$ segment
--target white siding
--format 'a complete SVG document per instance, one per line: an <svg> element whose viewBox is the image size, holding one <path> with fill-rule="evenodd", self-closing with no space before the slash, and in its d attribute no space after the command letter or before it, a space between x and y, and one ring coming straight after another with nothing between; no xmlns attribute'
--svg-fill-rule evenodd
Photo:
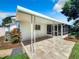
<svg viewBox="0 0 79 59"><path fill-rule="evenodd" d="M24 22L26 23L21 23L21 29L20 27L21 31L22 39L25 40L31 39L31 27L30 23L28 23ZM46 28L47 26L44 24L37 24L40 25L40 30L35 30L35 35L38 39L38 37L46 36L47 31Z"/></svg>
<svg viewBox="0 0 79 59"><path fill-rule="evenodd" d="M31 21L31 15L21 13L17 13L17 18L20 22L20 27L22 38L22 40L26 40L31 39L31 24L30 19ZM35 30L35 36L38 37L46 36L47 30L47 25L44 23L38 21L41 20L41 18L37 17L35 20L35 24L41 25L40 26L40 30ZM36 16L35 15L35 17L36 17ZM42 20L43 20L44 19L42 19Z"/></svg>
<svg viewBox="0 0 79 59"><path fill-rule="evenodd" d="M41 24L41 23L37 25L40 25L40 30L36 30L35 33L36 31L36 37L39 37L46 36L47 30L47 25L45 24Z"/></svg>
<svg viewBox="0 0 79 59"><path fill-rule="evenodd" d="M17 13L16 17L18 18L16 19L20 21L20 26L21 36L22 40L26 40L30 39L31 35L31 26L30 22L31 18L31 15L26 14L22 13Z"/></svg>
<svg viewBox="0 0 79 59"><path fill-rule="evenodd" d="M17 18L16 16L17 20L21 21L20 22L20 27L22 38L22 40L26 40L31 39L31 18L32 20L31 16L32 16L36 17L34 18L35 20L35 24L40 25L40 30L35 30L35 37L38 37L36 38L40 37L47 36L47 24L53 24L55 23L44 18L39 17L32 15L20 12L17 12Z"/></svg>
<svg viewBox="0 0 79 59"><path fill-rule="evenodd" d="M22 40L26 40L30 39L31 35L31 31L30 24L28 23L21 23L20 27L21 26L20 28L21 32Z"/></svg>

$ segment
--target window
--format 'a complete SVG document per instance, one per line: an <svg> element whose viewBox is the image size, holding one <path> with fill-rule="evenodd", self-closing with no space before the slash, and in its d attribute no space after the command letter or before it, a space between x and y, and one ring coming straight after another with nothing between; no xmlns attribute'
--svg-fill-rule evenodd
<svg viewBox="0 0 79 59"><path fill-rule="evenodd" d="M57 25L55 25L55 31L57 31Z"/></svg>
<svg viewBox="0 0 79 59"><path fill-rule="evenodd" d="M35 30L40 30L40 25L35 25Z"/></svg>
<svg viewBox="0 0 79 59"><path fill-rule="evenodd" d="M51 25L47 25L47 34L51 34L52 29L51 31Z"/></svg>
<svg viewBox="0 0 79 59"><path fill-rule="evenodd" d="M55 36L57 36L57 25L55 25Z"/></svg>
<svg viewBox="0 0 79 59"><path fill-rule="evenodd" d="M61 35L61 24L58 24L58 35Z"/></svg>

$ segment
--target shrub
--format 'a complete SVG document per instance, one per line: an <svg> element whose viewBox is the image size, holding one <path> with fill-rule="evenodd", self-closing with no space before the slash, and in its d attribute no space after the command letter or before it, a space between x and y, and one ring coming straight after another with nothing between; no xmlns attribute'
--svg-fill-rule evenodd
<svg viewBox="0 0 79 59"><path fill-rule="evenodd" d="M79 32L77 32L75 36L78 40L79 38Z"/></svg>
<svg viewBox="0 0 79 59"><path fill-rule="evenodd" d="M71 32L70 35L76 35L76 32Z"/></svg>
<svg viewBox="0 0 79 59"><path fill-rule="evenodd" d="M11 33L11 41L12 43L16 43L20 42L20 30L16 28L12 30Z"/></svg>

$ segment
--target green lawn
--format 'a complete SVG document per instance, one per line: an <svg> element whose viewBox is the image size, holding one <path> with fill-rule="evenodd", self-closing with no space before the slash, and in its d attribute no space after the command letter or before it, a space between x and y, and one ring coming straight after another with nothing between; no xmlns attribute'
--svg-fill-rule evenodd
<svg viewBox="0 0 79 59"><path fill-rule="evenodd" d="M18 54L14 56L8 56L1 58L0 59L29 59L29 57L25 54Z"/></svg>
<svg viewBox="0 0 79 59"><path fill-rule="evenodd" d="M73 48L70 56L69 59L79 59L79 43L76 43Z"/></svg>

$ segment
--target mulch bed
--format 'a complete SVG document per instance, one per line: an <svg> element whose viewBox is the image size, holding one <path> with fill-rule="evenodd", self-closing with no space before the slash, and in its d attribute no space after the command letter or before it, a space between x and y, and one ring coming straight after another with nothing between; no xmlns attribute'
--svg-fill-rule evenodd
<svg viewBox="0 0 79 59"><path fill-rule="evenodd" d="M66 40L75 42L79 42L79 39L74 38L70 37L65 37L67 38L63 38Z"/></svg>
<svg viewBox="0 0 79 59"><path fill-rule="evenodd" d="M8 49L13 48L21 47L21 44L20 43L14 44L13 44L9 42L4 42L4 37L0 37L0 50L4 49Z"/></svg>

